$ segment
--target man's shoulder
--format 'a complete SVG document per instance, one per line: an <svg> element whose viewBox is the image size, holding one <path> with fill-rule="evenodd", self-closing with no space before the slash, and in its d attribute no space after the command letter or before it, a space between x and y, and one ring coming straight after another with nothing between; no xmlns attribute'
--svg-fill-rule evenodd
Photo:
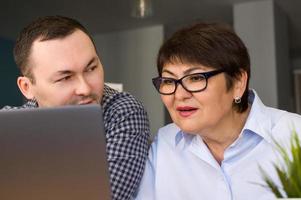
<svg viewBox="0 0 301 200"><path fill-rule="evenodd" d="M111 130L119 124L122 123L127 123L122 126L130 127L133 129L143 129L148 130L149 128L148 116L146 111L141 102L140 102L132 95L126 92L118 92L110 93L109 95L105 92L103 96L103 105L102 103L103 110L103 114L105 125L107 129Z"/></svg>
<svg viewBox="0 0 301 200"><path fill-rule="evenodd" d="M134 96L127 92L119 92L107 86L105 86L104 88L103 103L102 107L103 105L104 112L109 111L111 112L114 111L121 113L122 112L126 112L137 109L141 109L144 110L144 108L141 102L134 97Z"/></svg>
<svg viewBox="0 0 301 200"><path fill-rule="evenodd" d="M37 103L34 101L30 100L28 101L22 105L20 106L11 106L7 105L2 108L1 110L11 110L24 109L33 108L37 108Z"/></svg>

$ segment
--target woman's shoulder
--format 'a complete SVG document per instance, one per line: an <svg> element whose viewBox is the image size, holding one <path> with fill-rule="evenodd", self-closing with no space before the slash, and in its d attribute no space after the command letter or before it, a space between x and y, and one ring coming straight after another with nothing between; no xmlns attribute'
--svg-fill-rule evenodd
<svg viewBox="0 0 301 200"><path fill-rule="evenodd" d="M298 115L300 114L285 111L285 112L282 113L281 117L279 117L276 123L276 127L279 126L284 127L288 127L298 129L301 131L301 115Z"/></svg>
<svg viewBox="0 0 301 200"><path fill-rule="evenodd" d="M158 130L158 137L175 137L176 135L180 130L180 129L175 123L172 123L168 124L162 127Z"/></svg>
<svg viewBox="0 0 301 200"><path fill-rule="evenodd" d="M176 137L179 132L181 131L179 127L174 123L171 123L164 126L159 129L157 134L154 139L153 144L154 142L157 147L157 145L168 144L173 145Z"/></svg>
<svg viewBox="0 0 301 200"><path fill-rule="evenodd" d="M298 114L285 111L283 112L281 112L281 116L277 118L278 119L273 122L271 133L274 139L278 140L276 141L286 142L288 143L290 139L293 132L296 132L301 138L301 115Z"/></svg>

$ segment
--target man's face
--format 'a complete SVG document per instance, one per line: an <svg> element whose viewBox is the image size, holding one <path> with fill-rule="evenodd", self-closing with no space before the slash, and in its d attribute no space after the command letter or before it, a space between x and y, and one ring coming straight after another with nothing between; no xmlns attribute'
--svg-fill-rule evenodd
<svg viewBox="0 0 301 200"><path fill-rule="evenodd" d="M102 65L98 57L93 44L89 37L84 32L77 30L66 38L43 41L36 40L33 44L31 53L29 59L29 64L31 68L34 79L34 82L29 82L26 97L29 98L34 98L38 103L39 107L49 107L66 105L83 104L100 103L103 93L104 78Z"/></svg>

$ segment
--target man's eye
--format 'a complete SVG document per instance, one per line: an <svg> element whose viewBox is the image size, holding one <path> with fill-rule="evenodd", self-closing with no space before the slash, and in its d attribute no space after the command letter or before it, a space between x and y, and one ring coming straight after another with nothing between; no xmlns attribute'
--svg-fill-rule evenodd
<svg viewBox="0 0 301 200"><path fill-rule="evenodd" d="M61 82L66 81L72 78L70 77L72 76L66 76L64 77L59 79L54 82Z"/></svg>
<svg viewBox="0 0 301 200"><path fill-rule="evenodd" d="M87 68L86 72L90 72L94 71L97 67L96 65L94 66L90 66L92 67Z"/></svg>

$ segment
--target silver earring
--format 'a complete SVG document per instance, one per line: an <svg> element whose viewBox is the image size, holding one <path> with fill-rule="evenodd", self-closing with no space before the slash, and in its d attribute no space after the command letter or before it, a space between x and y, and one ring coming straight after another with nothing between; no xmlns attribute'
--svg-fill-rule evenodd
<svg viewBox="0 0 301 200"><path fill-rule="evenodd" d="M237 104L241 103L241 97L235 97L234 100L235 103Z"/></svg>

